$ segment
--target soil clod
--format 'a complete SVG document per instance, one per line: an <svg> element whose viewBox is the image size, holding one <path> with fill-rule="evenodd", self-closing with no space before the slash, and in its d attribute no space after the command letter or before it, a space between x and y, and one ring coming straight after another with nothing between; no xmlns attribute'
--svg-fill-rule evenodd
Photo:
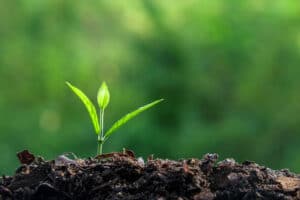
<svg viewBox="0 0 300 200"><path fill-rule="evenodd" d="M22 151L18 153L17 152L17 156L21 164L28 164L32 163L35 159L35 156L32 154L27 150L24 150Z"/></svg>

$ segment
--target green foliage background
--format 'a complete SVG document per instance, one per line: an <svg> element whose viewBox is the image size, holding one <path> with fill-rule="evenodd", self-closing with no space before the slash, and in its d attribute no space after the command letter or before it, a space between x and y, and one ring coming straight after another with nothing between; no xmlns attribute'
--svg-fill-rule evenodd
<svg viewBox="0 0 300 200"><path fill-rule="evenodd" d="M111 93L111 102L106 112L107 127L128 111L158 98L165 98L166 101L130 122L111 137L104 147L105 152L118 151L125 147L134 150L138 156L146 156L150 154L164 158L200 157L207 152L215 152L220 154L221 158L232 157L239 161L254 160L261 164L274 168L289 168L296 172L300 171L300 79L300 5L298 0L189 0L185 1L159 0L111 0L95 1L47 0L3 0L0 7L0 143L0 173L12 174L18 164L15 153L23 149L28 149L49 159L53 159L59 154L72 151L82 157L93 156L96 151L96 136L85 108L63 83L67 80L82 89L96 102L96 93L103 79L108 83Z"/></svg>

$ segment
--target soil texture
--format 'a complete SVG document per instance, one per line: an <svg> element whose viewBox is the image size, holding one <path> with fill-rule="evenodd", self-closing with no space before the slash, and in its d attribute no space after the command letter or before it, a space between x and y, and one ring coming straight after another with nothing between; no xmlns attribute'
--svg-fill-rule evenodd
<svg viewBox="0 0 300 200"><path fill-rule="evenodd" d="M59 199L66 200L82 200L86 199L91 200L102 199L117 200L124 199L135 200L146 199L165 200L169 199L184 200L190 199L199 200L252 200L256 199L279 200L285 200L300 199L300 176L292 173L287 170L273 170L249 161L239 164L232 159L228 159L218 162L218 158L217 154L207 154L201 159L187 159L175 161L174 160L154 159L150 156L145 162L142 158L136 158L133 152L125 150L123 152L106 154L93 158L83 159L72 159L65 155L58 156L55 160L46 161L40 157L36 157L26 150L18 154L21 165L16 171L13 176L3 176L0 179L0 200L12 199L21 200Z"/></svg>

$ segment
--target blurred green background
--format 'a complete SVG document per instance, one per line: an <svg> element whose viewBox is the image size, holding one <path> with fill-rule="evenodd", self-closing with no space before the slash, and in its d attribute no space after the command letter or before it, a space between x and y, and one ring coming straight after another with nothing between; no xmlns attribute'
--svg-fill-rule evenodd
<svg viewBox="0 0 300 200"><path fill-rule="evenodd" d="M83 105L64 83L67 80L82 89L95 102L98 88L104 79L108 83L111 93L111 102L106 111L106 125L110 125L125 113L158 98L165 98L166 101L131 121L111 137L104 147L104 152L119 151L124 147L134 150L139 157L153 154L157 157L177 159L185 157L201 158L206 152L217 152L221 158L232 157L239 161L254 160L259 163L274 168L289 168L296 172L300 171L300 80L300 5L298 0L189 0L185 1L157 0L72 1L68 0L3 0L0 7L0 129L0 174L12 174L18 165L15 153L23 149L27 149L48 159L52 159L64 152L73 152L82 157L94 156L96 152L96 137L88 115Z"/></svg>

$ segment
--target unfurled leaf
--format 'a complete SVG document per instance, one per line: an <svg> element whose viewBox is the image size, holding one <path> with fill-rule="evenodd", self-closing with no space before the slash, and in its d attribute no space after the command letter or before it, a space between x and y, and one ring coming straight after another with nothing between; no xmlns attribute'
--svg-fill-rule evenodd
<svg viewBox="0 0 300 200"><path fill-rule="evenodd" d="M109 103L110 98L110 94L107 86L105 82L104 81L98 91L97 98L98 104L100 108L104 110L107 106Z"/></svg>
<svg viewBox="0 0 300 200"><path fill-rule="evenodd" d="M79 89L71 84L72 83L67 82L66 83L70 88L79 98L85 106L89 114L93 124L96 134L99 134L100 128L98 122L98 118L95 106L93 104L87 96Z"/></svg>
<svg viewBox="0 0 300 200"><path fill-rule="evenodd" d="M127 114L113 124L111 128L105 133L104 140L106 141L111 134L123 125L128 122L128 121L136 116L142 112L150 108L164 100L165 99L160 99L153 102L143 106L132 112Z"/></svg>

